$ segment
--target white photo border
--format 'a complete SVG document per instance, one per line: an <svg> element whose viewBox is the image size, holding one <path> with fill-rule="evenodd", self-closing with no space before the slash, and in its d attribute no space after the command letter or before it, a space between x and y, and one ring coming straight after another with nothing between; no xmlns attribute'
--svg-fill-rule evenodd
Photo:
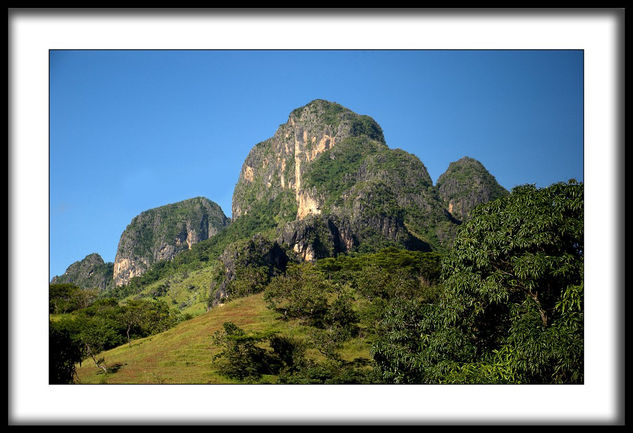
<svg viewBox="0 0 633 433"><path fill-rule="evenodd" d="M124 424L204 424L269 425L284 424L441 424L618 424L623 422L623 251L618 233L623 233L624 185L623 161L624 9L561 10L427 10L423 9L321 10L127 10L9 9L9 286L7 307L9 328L9 425ZM440 49L571 49L584 51L584 167L586 227L585 306L586 310L585 381L583 385L460 386L422 385L110 385L48 385L48 324L49 231L48 62L50 49L397 49L401 50Z"/></svg>

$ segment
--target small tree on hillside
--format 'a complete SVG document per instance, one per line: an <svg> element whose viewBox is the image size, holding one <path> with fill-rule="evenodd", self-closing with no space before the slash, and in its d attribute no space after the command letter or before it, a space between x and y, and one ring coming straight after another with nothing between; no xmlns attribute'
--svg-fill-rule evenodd
<svg viewBox="0 0 633 433"><path fill-rule="evenodd" d="M104 358L98 358L99 353L108 348L116 346L123 343L122 337L117 331L110 320L101 316L95 316L76 320L81 321L78 339L83 346L84 354L91 358L96 366L107 373L108 369Z"/></svg>

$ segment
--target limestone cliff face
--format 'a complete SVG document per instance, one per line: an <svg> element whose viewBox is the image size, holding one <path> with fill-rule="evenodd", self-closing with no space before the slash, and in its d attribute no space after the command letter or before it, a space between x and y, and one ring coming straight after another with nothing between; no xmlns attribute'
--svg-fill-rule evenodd
<svg viewBox="0 0 633 433"><path fill-rule="evenodd" d="M113 263L109 262L106 264L99 254L93 253L88 255L83 259L72 264L68 267L63 275L53 277L50 284L59 284L66 283L73 284L81 288L88 289L95 289L104 290L110 287L112 283L113 271Z"/></svg>
<svg viewBox="0 0 633 433"><path fill-rule="evenodd" d="M254 212L263 212L275 215L280 224L279 239L307 260L320 257L330 252L371 249L393 245L427 250L444 242L439 233L450 233L455 223L446 211L426 169L418 158L399 149L390 149L385 142L382 129L371 117L357 114L335 103L322 100L316 100L293 111L272 137L256 145L245 160L234 192L232 210L235 219Z"/></svg>
<svg viewBox="0 0 633 433"><path fill-rule="evenodd" d="M164 260L171 260L177 253L186 249L191 249L192 245L203 240L210 238L224 228L230 221L224 214L217 204L203 197L198 197L191 199L144 211L133 219L122 234L119 242L113 270L113 280L117 286L128 283L131 278L143 274L153 263Z"/></svg>
<svg viewBox="0 0 633 433"><path fill-rule="evenodd" d="M281 125L272 137L256 145L250 152L243 164L233 197L232 212L234 219L246 214L260 203L273 201L284 193L294 198L288 206L291 215L287 219L301 219L311 214L319 214L321 210L313 189L306 187L304 180L305 170L317 157L349 137L365 136L384 144L384 137L379 125L371 117L359 115L335 103L322 100L315 100L303 107L297 109L290 113L287 123Z"/></svg>
<svg viewBox="0 0 633 433"><path fill-rule="evenodd" d="M447 171L438 178L437 187L445 206L452 216L461 222L469 219L471 211L478 205L498 198L508 193L496 180L480 162L470 157L464 157L457 161L450 163Z"/></svg>

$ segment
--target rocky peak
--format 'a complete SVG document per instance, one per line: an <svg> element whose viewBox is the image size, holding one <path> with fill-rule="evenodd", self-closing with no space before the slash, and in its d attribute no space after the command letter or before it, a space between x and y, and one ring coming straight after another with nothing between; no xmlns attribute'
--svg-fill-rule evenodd
<svg viewBox="0 0 633 433"><path fill-rule="evenodd" d="M178 252L191 248L193 244L212 237L229 224L229 220L224 214L219 205L203 197L194 198L148 210L134 217L121 236L118 247L114 265L113 277L117 286L127 283L133 277L143 274L153 263L164 260L171 260Z"/></svg>
<svg viewBox="0 0 633 433"><path fill-rule="evenodd" d="M320 213L319 204L310 189L304 187L303 176L307 166L320 155L350 137L364 137L384 144L384 135L379 125L369 116L359 115L336 103L318 99L291 112L286 123L280 126L272 137L258 144L251 150L244 163L234 192L232 208L233 218L237 218L248 213L257 201L272 201L280 195L295 196L290 204L294 211L292 217L301 219L308 215Z"/></svg>
<svg viewBox="0 0 633 433"><path fill-rule="evenodd" d="M434 231L436 224L455 224L444 211L441 200L426 169L417 157L401 150L388 148L381 128L371 117L358 114L336 103L318 99L291 112L286 123L280 126L272 137L254 146L244 162L233 196L233 215L236 219L251 213L271 213L281 226L291 224L280 236L292 249L309 259L318 257L325 251L359 248L370 244L378 246L401 245L414 245L424 249L441 241ZM308 241L305 237L321 233L319 242ZM305 225L294 223L306 219Z"/></svg>
<svg viewBox="0 0 633 433"><path fill-rule="evenodd" d="M468 219L472 210L478 205L498 198L508 193L485 168L482 163L471 157L464 157L456 161L450 163L448 169L438 179L436 186L447 210L453 217L460 221L464 221Z"/></svg>
<svg viewBox="0 0 633 433"><path fill-rule="evenodd" d="M66 283L73 284L81 288L88 289L95 289L104 290L109 287L112 281L113 271L113 263L105 263L101 256L96 253L88 254L84 259L75 262L68 267L63 275L53 277L50 284L59 284Z"/></svg>

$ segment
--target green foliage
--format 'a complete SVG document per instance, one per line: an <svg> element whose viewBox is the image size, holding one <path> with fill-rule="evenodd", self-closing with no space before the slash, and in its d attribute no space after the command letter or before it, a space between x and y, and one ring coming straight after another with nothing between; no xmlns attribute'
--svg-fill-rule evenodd
<svg viewBox="0 0 633 433"><path fill-rule="evenodd" d="M83 358L83 348L79 341L73 337L73 330L68 328L68 321L63 321L55 322L49 321L49 384L69 384L74 383L76 374L76 364L81 362Z"/></svg>
<svg viewBox="0 0 633 433"><path fill-rule="evenodd" d="M382 130L378 123L373 120L370 116L364 115L359 115L352 121L351 130L351 134L354 136L360 136L364 135L373 140L384 142L384 135Z"/></svg>
<svg viewBox="0 0 633 433"><path fill-rule="evenodd" d="M214 355L214 359L216 367L220 373L235 379L252 381L260 378L263 373L267 372L266 350L256 344L264 340L266 336L248 335L240 328L231 322L225 322L223 331L217 331L212 337L213 343L220 346L223 349L218 353Z"/></svg>
<svg viewBox="0 0 633 433"><path fill-rule="evenodd" d="M99 291L95 289L82 289L77 286L72 284L63 283L61 284L49 284L49 313L56 314L62 314L71 312L81 308L85 308L93 302L97 297Z"/></svg>
<svg viewBox="0 0 633 433"><path fill-rule="evenodd" d="M267 239L259 234L257 234L251 238L237 241L229 245L220 257L219 265L216 269L216 274L211 285L210 298L211 303L220 299L230 300L263 291L271 278L285 271L289 259L285 250L277 242Z"/></svg>
<svg viewBox="0 0 633 433"><path fill-rule="evenodd" d="M79 318L80 324L80 329L78 338L84 346L86 354L93 359L97 367L102 368L101 365L105 365L104 361L96 358L99 353L109 348L115 347L121 344L125 341L122 330L121 324L111 317L98 315L94 315L96 316Z"/></svg>
<svg viewBox="0 0 633 433"><path fill-rule="evenodd" d="M336 129L340 123L341 115L343 112L347 111L344 107L338 104L332 103L324 103L319 105L321 113L321 118L324 123L331 126Z"/></svg>
<svg viewBox="0 0 633 433"><path fill-rule="evenodd" d="M412 381L426 383L582 383L583 379L583 185L571 181L540 189L528 185L515 188L510 195L476 208L470 221L463 225L452 249L443 262L443 284L445 289L438 303L420 305L394 304L384 319L380 338L373 348L373 356L384 378L392 382Z"/></svg>
<svg viewBox="0 0 633 433"><path fill-rule="evenodd" d="M126 304L120 307L119 317L118 321L125 326L128 344L130 344L132 337L136 338L154 334L164 331L174 326L179 320L178 314L171 311L164 301L146 300L128 300Z"/></svg>
<svg viewBox="0 0 633 433"><path fill-rule="evenodd" d="M290 338L279 336L274 333L253 333L249 334L231 322L224 322L222 331L218 331L212 335L212 342L221 347L220 351L214 355L214 365L220 373L228 377L242 381L255 382L265 374L292 374L304 361L304 354L305 348L298 342Z"/></svg>
<svg viewBox="0 0 633 433"><path fill-rule="evenodd" d="M358 180L358 171L364 159L371 153L384 148L384 144L369 140L367 137L347 137L335 146L319 155L308 167L303 176L303 181L307 187L316 187L318 192L326 198L323 209L329 209L332 205L341 205L343 192L351 188Z"/></svg>
<svg viewBox="0 0 633 433"><path fill-rule="evenodd" d="M144 257L152 263L154 259L154 252L164 243L174 245L177 238L182 242L187 237L187 226L197 227L201 230L207 230L204 226L209 225L217 230L221 230L228 222L219 205L203 197L198 197L147 210L133 218L123 234L117 253L129 256Z"/></svg>
<svg viewBox="0 0 633 433"><path fill-rule="evenodd" d="M269 308L280 314L283 319L299 318L308 325L323 328L325 326L328 309L328 294L332 293L334 289L330 282L324 279L311 263L303 263L298 265L292 264L288 266L285 274L273 278L264 293L264 298Z"/></svg>
<svg viewBox="0 0 633 433"><path fill-rule="evenodd" d="M229 282L227 289L227 294L229 298L233 298L246 296L263 291L270 279L267 266L241 266L236 269L236 277Z"/></svg>
<svg viewBox="0 0 633 433"><path fill-rule="evenodd" d="M498 184L496 180L479 161L468 157L464 157L459 160L450 164L446 172L441 175L437 181L437 188L447 208L450 202L453 207L451 211L454 217L460 220L466 220L470 218L471 210L480 203L495 200L508 194L504 187Z"/></svg>
<svg viewBox="0 0 633 433"><path fill-rule="evenodd" d="M105 263L99 254L93 253L88 255L83 259L72 264L68 267L63 275L54 277L51 281L52 284L71 284L83 289L87 289L99 291L104 290L113 285L113 273L114 263Z"/></svg>
<svg viewBox="0 0 633 433"><path fill-rule="evenodd" d="M364 210L363 217L369 219L375 217L386 218L390 218L401 221L404 219L405 213L404 209L400 207L396 199L393 189L385 181L378 180L362 184L363 190L363 194L359 197L358 204Z"/></svg>
<svg viewBox="0 0 633 433"><path fill-rule="evenodd" d="M462 335L449 328L443 328L441 318L441 310L433 304L416 299L393 299L386 307L378 324L377 333L378 337L371 348L371 355L377 369L380 373L382 380L388 383L404 384L409 383L426 383L427 368L437 368L441 370L444 366L442 360L445 354L455 352L468 347L460 345L463 341ZM451 345L435 344L422 352L421 346L425 341L421 335L432 332L441 333L444 338ZM439 336L433 343L440 340Z"/></svg>
<svg viewBox="0 0 633 433"><path fill-rule="evenodd" d="M63 315L59 321L50 324L50 351L49 368L51 372L51 380L68 380L69 376L75 369L70 367L70 363L79 362L88 357L92 359L97 367L107 373L109 371L104 359L98 358L98 353L120 345L126 342L130 343L131 339L143 337L165 331L185 318L179 313L169 309L166 303L161 301L145 300L130 300L124 305L120 305L116 299L111 298L97 300L88 307L76 310L71 314Z"/></svg>
<svg viewBox="0 0 633 433"><path fill-rule="evenodd" d="M335 279L340 282L346 282L356 289L358 293L369 300L377 298L388 299L395 297L422 296L422 291L427 291L429 296L432 291L431 287L439 283L441 268L441 255L436 252L429 252L411 251L391 247L374 253L341 255L335 258L326 258L317 262L317 267L327 274L329 279Z"/></svg>
<svg viewBox="0 0 633 433"><path fill-rule="evenodd" d="M323 259L316 262L289 266L285 274L273 278L263 294L268 307L279 313L284 320L299 319L303 325L313 328L310 334L311 345L329 360L340 362L339 352L343 342L362 334L366 337L375 338L381 321L391 301L407 299L430 303L437 301L440 292L437 284L440 274L440 255L436 253L424 253L390 248L374 254L353 254Z"/></svg>
<svg viewBox="0 0 633 433"><path fill-rule="evenodd" d="M369 359L357 358L352 361L345 361L334 354L321 361L310 359L306 356L306 351L312 344L291 337L281 336L274 332L258 333L248 333L231 322L224 322L224 330L215 332L211 340L222 349L214 355L214 367L222 374L241 382L256 383L261 380L263 375L277 375L277 383L284 384L290 383L299 384L376 383L377 377L369 365Z"/></svg>
<svg viewBox="0 0 633 433"><path fill-rule="evenodd" d="M368 384L381 383L380 377L376 375L374 371L371 367L368 359L359 357L349 361L341 359L333 359L329 358L323 361L317 361L309 359L305 360L301 368L291 371L283 371L279 374L278 383L285 384Z"/></svg>

